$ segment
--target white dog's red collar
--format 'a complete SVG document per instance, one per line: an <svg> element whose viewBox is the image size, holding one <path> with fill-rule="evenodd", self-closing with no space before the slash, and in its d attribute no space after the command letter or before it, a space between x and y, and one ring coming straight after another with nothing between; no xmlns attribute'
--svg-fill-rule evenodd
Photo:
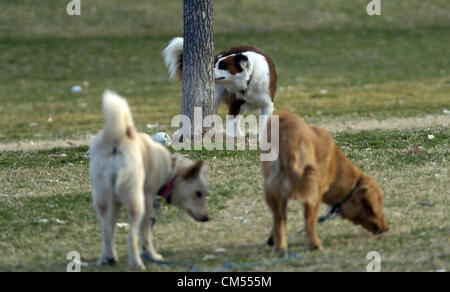
<svg viewBox="0 0 450 292"><path fill-rule="evenodd" d="M177 175L175 175L175 176L169 183L165 185L159 190L157 194L163 198L167 199L168 201L170 200L169 197L171 194L171 193L175 186L175 181L177 177Z"/></svg>

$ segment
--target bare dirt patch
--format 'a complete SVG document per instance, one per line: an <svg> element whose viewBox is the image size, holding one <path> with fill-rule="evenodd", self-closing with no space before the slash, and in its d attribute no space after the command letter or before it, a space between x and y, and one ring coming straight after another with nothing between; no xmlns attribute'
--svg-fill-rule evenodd
<svg viewBox="0 0 450 292"><path fill-rule="evenodd" d="M449 127L450 123L450 115L432 115L424 117L392 118L381 120L372 119L368 120L350 121L328 121L324 123L319 123L319 125L332 132L337 132L356 131L381 129L385 130L400 129L424 129L438 126L443 127ZM0 151L30 151L45 150L57 148L66 148L90 145L91 138L84 138L82 139L46 141L25 141L0 144Z"/></svg>

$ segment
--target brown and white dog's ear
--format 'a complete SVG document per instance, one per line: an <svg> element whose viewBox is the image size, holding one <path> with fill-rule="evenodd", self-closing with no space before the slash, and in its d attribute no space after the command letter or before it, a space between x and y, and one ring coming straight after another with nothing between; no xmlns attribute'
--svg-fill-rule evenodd
<svg viewBox="0 0 450 292"><path fill-rule="evenodd" d="M203 162L203 160L199 160L187 169L183 176L184 179L191 179L195 178L199 175L202 168Z"/></svg>
<svg viewBox="0 0 450 292"><path fill-rule="evenodd" d="M250 67L250 63L248 59L245 55L241 54L237 54L234 59L237 66L238 67L244 68L248 69Z"/></svg>

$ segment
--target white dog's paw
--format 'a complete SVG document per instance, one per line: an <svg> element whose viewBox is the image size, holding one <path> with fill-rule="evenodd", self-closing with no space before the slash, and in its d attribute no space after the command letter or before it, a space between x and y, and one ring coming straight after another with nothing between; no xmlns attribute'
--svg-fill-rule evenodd
<svg viewBox="0 0 450 292"><path fill-rule="evenodd" d="M153 260L159 261L163 261L164 259L162 255L158 253L155 253L150 256Z"/></svg>
<svg viewBox="0 0 450 292"><path fill-rule="evenodd" d="M130 262L130 269L133 270L145 270L145 266L142 261L143 260L136 260L138 261L134 261Z"/></svg>
<svg viewBox="0 0 450 292"><path fill-rule="evenodd" d="M117 259L113 257L109 258L105 257L101 257L98 261L97 264L98 266L113 265L117 262Z"/></svg>
<svg viewBox="0 0 450 292"><path fill-rule="evenodd" d="M144 251L142 254L142 258L146 261L152 261L150 260L157 261L163 261L164 259L162 255L158 253L155 252L151 253Z"/></svg>

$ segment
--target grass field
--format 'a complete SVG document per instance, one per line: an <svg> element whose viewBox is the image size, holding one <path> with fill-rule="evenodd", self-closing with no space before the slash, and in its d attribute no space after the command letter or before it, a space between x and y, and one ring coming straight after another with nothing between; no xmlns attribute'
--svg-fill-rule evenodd
<svg viewBox="0 0 450 292"><path fill-rule="evenodd" d="M375 238L362 229L342 220L328 221L318 228L325 251L309 252L303 244L304 237L297 237L289 248L299 254L299 259L274 265L265 265L237 270L268 271L365 271L368 263L366 256L369 251L379 251L382 257L382 271L433 271L450 269L450 190L449 160L450 124L450 2L443 0L408 0L382 1L382 15L369 17L364 10L369 0L304 1L284 0L232 0L215 2L215 51L239 44L251 44L264 49L275 61L279 75L279 84L275 104L276 109L288 109L305 117L308 122L321 125L330 130L346 155L357 165L377 179L385 194L385 214L391 229L383 238ZM116 239L120 262L113 267L99 268L95 265L101 246L100 225L93 208L88 171L88 140L102 127L101 94L107 87L128 97L139 130L152 134L161 131L172 133L176 130L170 127L171 118L180 112L181 85L170 83L160 52L172 37L182 35L182 10L180 0L125 1L117 0L82 1L82 16L70 17L65 14L66 0L2 0L0 4L0 250L0 271L65 271L69 251L78 251L88 265L83 271L127 271L127 229L119 227ZM195 223L179 210L163 205L156 226L154 242L159 252L168 260L194 264L200 269L215 269L229 261L238 264L275 259L281 257L264 244L271 226L271 217L264 201L258 151L209 151L184 152L193 159L202 158L209 164L210 206L212 221L204 224ZM299 203L292 201L289 207L288 236L303 228L302 209ZM185 268L148 265L147 271L185 271ZM70 93L72 85L83 85L82 93ZM123 212L119 222L128 222L127 215ZM215 248L224 248L226 252L216 253ZM148 129L146 124L159 124L154 128Z"/></svg>

